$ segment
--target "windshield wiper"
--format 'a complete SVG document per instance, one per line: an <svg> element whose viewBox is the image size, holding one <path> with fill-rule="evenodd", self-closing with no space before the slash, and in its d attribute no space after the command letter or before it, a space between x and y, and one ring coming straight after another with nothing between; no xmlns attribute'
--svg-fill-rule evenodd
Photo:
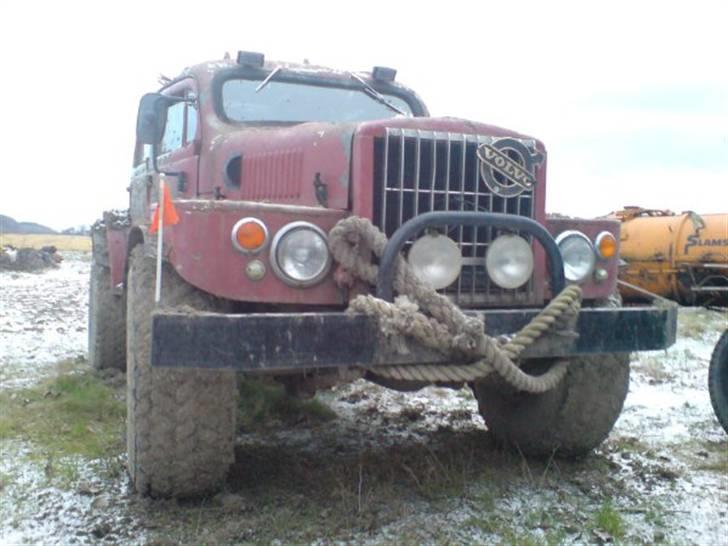
<svg viewBox="0 0 728 546"><path fill-rule="evenodd" d="M349 75L363 85L363 91L371 98L380 103L386 106L392 110L404 116L408 116L408 114L404 111L390 102L380 93L359 76L349 71Z"/></svg>
<svg viewBox="0 0 728 546"><path fill-rule="evenodd" d="M270 72L266 78L256 87L255 92L256 93L257 93L267 86L268 84L277 73L281 70L281 69L280 65Z"/></svg>

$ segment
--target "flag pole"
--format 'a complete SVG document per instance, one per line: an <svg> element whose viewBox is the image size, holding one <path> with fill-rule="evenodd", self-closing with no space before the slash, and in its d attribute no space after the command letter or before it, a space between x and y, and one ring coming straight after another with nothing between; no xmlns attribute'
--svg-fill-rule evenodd
<svg viewBox="0 0 728 546"><path fill-rule="evenodd" d="M155 303L159 304L161 297L162 258L163 246L164 212L164 197L165 175L160 172L159 177L158 213L158 230L157 251L156 272Z"/></svg>

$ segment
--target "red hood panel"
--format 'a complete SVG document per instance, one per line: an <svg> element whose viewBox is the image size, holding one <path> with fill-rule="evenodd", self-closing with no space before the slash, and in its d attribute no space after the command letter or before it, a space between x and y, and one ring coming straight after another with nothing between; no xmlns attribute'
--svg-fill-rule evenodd
<svg viewBox="0 0 728 546"><path fill-rule="evenodd" d="M371 156L354 158L354 162L366 163L358 166L351 164L354 135L360 140L383 134L385 128L397 128L445 132L528 138L524 135L493 126L455 118L397 118L353 124L307 123L284 127L251 127L233 132L223 133L213 139L208 148L209 164L200 167L208 172L201 177L200 194L211 193L219 186L226 198L231 199L294 204L309 206L325 206L334 209L346 210L350 209L350 192L353 172L355 179L362 180L360 168L371 171ZM242 155L239 187L232 182L226 173L229 162Z"/></svg>

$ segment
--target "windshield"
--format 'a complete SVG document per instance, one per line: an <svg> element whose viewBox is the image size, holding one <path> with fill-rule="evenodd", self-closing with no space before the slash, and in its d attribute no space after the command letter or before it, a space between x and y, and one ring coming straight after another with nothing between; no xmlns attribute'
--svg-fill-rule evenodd
<svg viewBox="0 0 728 546"><path fill-rule="evenodd" d="M309 83L298 83L271 80L256 93L261 82L257 80L231 79L224 82L222 89L223 111L228 119L239 122L300 122L313 121L336 122L352 122L391 118L399 116L397 112L389 106L367 94L363 88L317 86ZM412 110L408 103L400 97L384 94L383 98L397 109L401 110L407 115L412 115Z"/></svg>

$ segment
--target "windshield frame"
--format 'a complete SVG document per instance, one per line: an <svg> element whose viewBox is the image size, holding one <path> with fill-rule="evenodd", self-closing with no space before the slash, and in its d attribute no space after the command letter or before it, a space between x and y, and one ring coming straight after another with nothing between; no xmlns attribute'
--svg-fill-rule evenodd
<svg viewBox="0 0 728 546"><path fill-rule="evenodd" d="M249 67L235 67L222 70L215 74L212 81L212 86L214 109L218 117L224 122L236 125L264 126L285 125L295 125L307 122L301 121L240 121L229 118L225 112L223 102L223 86L226 81L237 79L242 79L262 82L277 66L273 66L268 69ZM274 77L276 81L320 87L338 88L366 93L361 83L354 79L344 75L337 77L330 73L325 72L315 73L298 72L293 69L282 67ZM425 106L414 93L400 86L375 80L364 78L369 85L383 95L391 95L401 99L407 103L410 108L413 117L423 117L428 116ZM266 93L264 88L260 94Z"/></svg>

